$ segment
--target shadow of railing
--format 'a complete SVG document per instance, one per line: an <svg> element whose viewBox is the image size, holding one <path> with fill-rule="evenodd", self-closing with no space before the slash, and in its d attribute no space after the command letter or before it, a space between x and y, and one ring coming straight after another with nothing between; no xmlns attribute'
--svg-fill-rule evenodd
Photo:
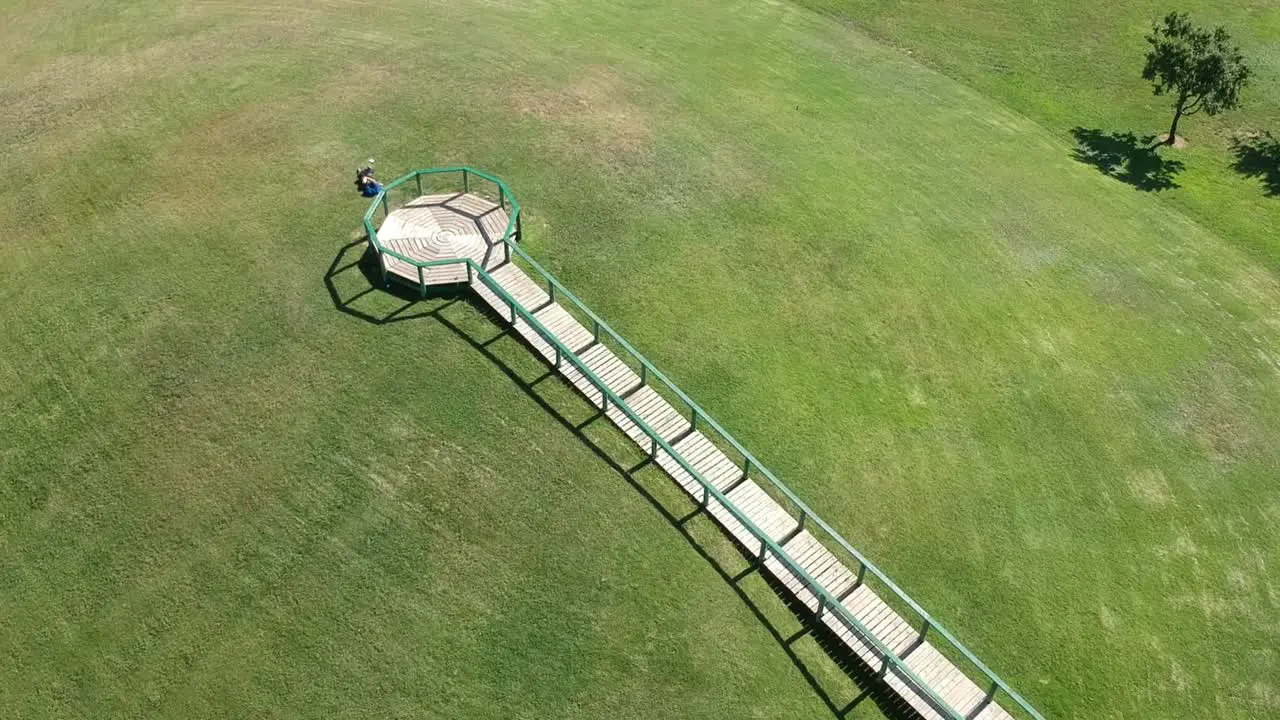
<svg viewBox="0 0 1280 720"><path fill-rule="evenodd" d="M395 283L382 286L379 264L363 238L342 247L324 276L324 285L336 310L376 326L416 319L438 324L487 359L543 411L548 414L641 496L685 541L693 551L709 565L771 637L834 717L843 718L867 701L874 703L881 714L892 720L917 720L921 717L823 623L817 621L808 607L792 598L783 585L770 574L760 572L757 560L717 533L718 543L699 539L694 522L707 516L704 507L686 499L664 500L649 485L644 472L651 467L673 487L679 487L655 466L651 457L630 466L587 433L603 416L599 409L582 402L577 409L587 406L591 415L577 423L569 416L573 409L563 407L563 393L545 393L543 384L550 379L571 390L554 369L540 363L546 371L530 379L495 353L492 346L501 341L515 342L538 357L542 357L509 327L507 321L468 292L465 285L434 287L424 300L419 289ZM841 689L826 686L796 650L797 643L809 637L857 691L848 698L836 697ZM444 312L459 303L491 321L497 332L482 340L449 319ZM382 292L405 302L386 314L373 314L354 307L356 301L374 292ZM366 286L344 298L335 281L338 276L359 271ZM799 628L785 633L762 606L762 600L781 607ZM755 598L744 581L754 576L768 586L768 596ZM716 553L727 546L744 567L735 572ZM420 306L430 310L413 311Z"/></svg>

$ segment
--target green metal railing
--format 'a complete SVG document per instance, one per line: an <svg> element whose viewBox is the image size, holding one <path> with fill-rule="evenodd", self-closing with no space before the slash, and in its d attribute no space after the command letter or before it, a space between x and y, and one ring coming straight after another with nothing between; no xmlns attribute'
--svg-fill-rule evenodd
<svg viewBox="0 0 1280 720"><path fill-rule="evenodd" d="M465 264L469 284L478 280L510 309L509 321L521 320L557 352L557 369L565 362L577 369L601 394L602 413L612 404L650 439L650 457L662 450L703 488L702 504L705 509L713 498L761 544L755 560L761 565L770 557L782 564L818 601L818 619L828 612L883 659L877 673L882 677L891 673L939 712L952 720L966 720L966 716L952 707L908 667L905 659L932 633L946 640L946 646L933 646L941 652L949 647L948 659L966 661L984 677L988 687L981 704L970 714L971 718L1002 695L1010 699L1029 718L1044 720L1042 715L852 545L822 519L699 406L520 247L520 206L504 183L496 177L465 166L414 171L388 183L367 209L362 220L369 241L379 255L388 255L417 268L418 285L425 296L424 268ZM857 562L857 578L853 586L838 598L817 582L787 551L753 523L726 495L712 484L589 368L581 359L510 294L480 265L467 258L423 262L398 253L381 245L372 221L380 207L386 217L392 211L387 198L389 192L412 181L421 195L423 177L459 174L464 193L471 190L473 177L488 182L496 189L500 206L510 208L509 220L502 238L491 242L491 249L501 246L505 263L520 260L544 280L550 300L563 299L589 320L595 342L612 341L638 367L641 385L665 390L687 408L690 428L715 431L710 440L729 447L741 457L742 482L756 474L768 481L765 490L771 489L798 512L797 527L783 542L807 528L818 531ZM893 601L915 613L920 633L901 657L877 638L843 603L851 592L872 578L892 594L886 601ZM385 259L379 257L385 282L387 275Z"/></svg>

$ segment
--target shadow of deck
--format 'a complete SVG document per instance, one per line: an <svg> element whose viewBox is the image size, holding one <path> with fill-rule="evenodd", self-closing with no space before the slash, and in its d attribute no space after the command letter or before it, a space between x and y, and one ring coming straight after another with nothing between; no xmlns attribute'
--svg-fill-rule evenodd
<svg viewBox="0 0 1280 720"><path fill-rule="evenodd" d="M492 351L499 341L516 342L540 361L541 357L503 319L472 296L464 285L430 289L424 301L417 289L394 283L382 287L381 274L363 239L343 246L324 276L324 283L336 310L376 325L415 320L438 323L489 361L539 407L558 422L648 502L725 583L772 638L835 718L843 718L867 701L874 703L881 714L892 720L917 720L921 715L910 707L802 604L792 599L781 583L759 569L754 557L743 552L717 529L714 533L698 532L697 522L711 523L704 510L681 492L661 494L679 496L674 499L660 499L652 476L660 474L670 488L679 487L647 458L630 466L587 433L603 416L596 408L585 420L574 422L568 415L586 405L585 400L575 408L563 407L564 392L548 393L544 389L547 380L573 390L553 369L540 362L546 372L528 379ZM815 674L797 650L799 642L809 638L857 691L829 687ZM498 332L481 340L447 318L443 311L461 302L477 313L491 320ZM375 291L389 294L404 301L402 306L384 315L374 315L354 307L351 303ZM343 299L334 278L349 272L360 272L368 286ZM783 610L797 629L784 631L769 614L769 606ZM746 579L755 577L768 588L767 592L753 592ZM725 549L740 569L733 571L726 566Z"/></svg>

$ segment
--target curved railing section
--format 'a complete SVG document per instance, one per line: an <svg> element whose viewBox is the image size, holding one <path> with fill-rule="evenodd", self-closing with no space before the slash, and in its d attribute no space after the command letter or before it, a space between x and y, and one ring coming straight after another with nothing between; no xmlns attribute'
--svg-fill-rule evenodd
<svg viewBox="0 0 1280 720"><path fill-rule="evenodd" d="M943 638L946 644L934 646L954 663L963 662L985 679L987 690L981 705L969 717L978 716L983 708L1002 697L1009 698L1024 717L1043 720L1043 716L884 573L819 516L714 419L620 335L520 247L520 206L503 181L492 175L466 166L416 170L388 183L365 212L362 222L370 243L378 254L391 256L418 268L419 284L424 294L423 268L462 264L467 266L469 283L480 282L510 308L510 322L523 321L554 349L561 360L575 367L601 394L602 413L612 404L649 437L651 456L662 450L702 486L704 506L715 498L760 544L757 560L762 564L768 557L777 560L819 600L819 618L824 611L834 613L841 622L880 654L884 661L878 672L881 678L891 672L950 720L970 720L953 708L907 666L905 660L879 640L844 604L811 576L789 553L756 525L628 405L625 399L614 392L567 346L497 282L484 267L469 259L420 261L398 253L380 244L372 221L380 207L386 217L392 210L389 194L413 181L419 196L423 191L423 178L459 175L464 192L474 192L476 179L487 184L504 208L510 208L508 225L501 239L492 241L492 248L501 248L505 262L517 262L528 267L545 283L550 300L564 299L587 321L596 342L610 341L637 370L643 386L654 387L686 408L691 427L714 432L713 443L737 453L744 478L765 479L760 486L776 499L789 504L799 516L799 526L819 529L829 550L832 543L857 564L857 585L872 581L888 593L877 593L896 611L908 610L918 624L921 639L930 634Z"/></svg>

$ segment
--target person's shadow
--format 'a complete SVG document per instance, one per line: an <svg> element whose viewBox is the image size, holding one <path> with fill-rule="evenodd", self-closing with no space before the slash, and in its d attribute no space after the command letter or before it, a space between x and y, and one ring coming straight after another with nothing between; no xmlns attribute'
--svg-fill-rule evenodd
<svg viewBox="0 0 1280 720"><path fill-rule="evenodd" d="M1236 159L1232 168L1244 176L1261 179L1268 196L1280 196L1280 142L1268 132L1251 137L1238 137L1232 141L1232 151Z"/></svg>
<svg viewBox="0 0 1280 720"><path fill-rule="evenodd" d="M1077 143L1072 157L1078 161L1092 165L1105 174L1143 191L1156 191L1177 188L1174 177L1186 167L1181 161L1162 158L1158 153L1159 144L1154 135L1140 138L1131 132L1114 132L1076 127L1071 132Z"/></svg>

